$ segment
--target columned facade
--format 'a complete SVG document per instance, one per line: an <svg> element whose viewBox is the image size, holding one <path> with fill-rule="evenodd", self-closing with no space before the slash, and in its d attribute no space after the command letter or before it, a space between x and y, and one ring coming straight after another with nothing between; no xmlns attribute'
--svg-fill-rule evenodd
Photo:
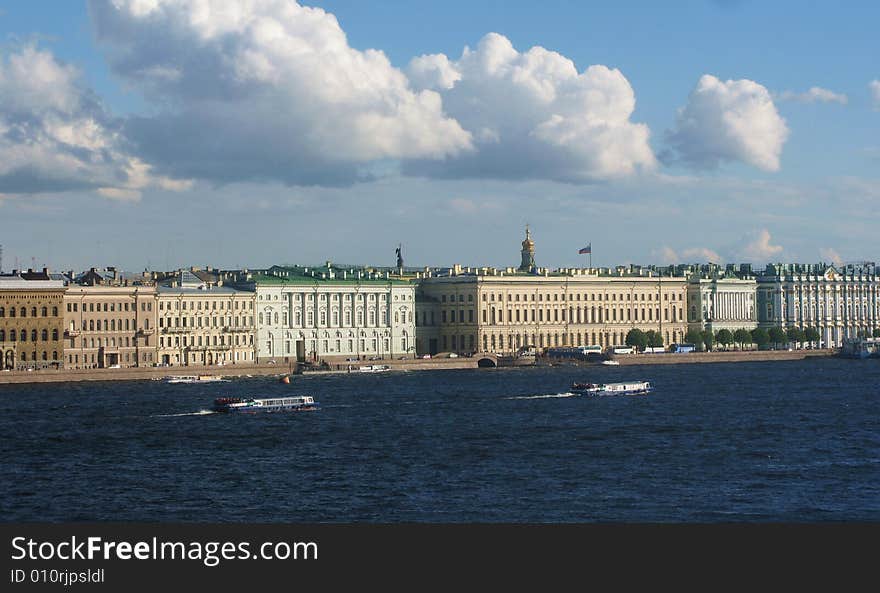
<svg viewBox="0 0 880 593"><path fill-rule="evenodd" d="M416 344L415 319L415 289L411 283L364 270L352 269L341 270L328 266L320 268L273 268L266 273L253 275L246 283L256 294L257 357L262 362L324 361L337 363L355 360L379 360L389 358L415 357Z"/></svg>
<svg viewBox="0 0 880 593"><path fill-rule="evenodd" d="M689 327L701 330L706 329L715 332L724 329L734 332L739 329L751 330L757 328L756 291L757 285L754 277L744 278L722 277L705 277L695 274L688 282L687 302Z"/></svg>
<svg viewBox="0 0 880 593"><path fill-rule="evenodd" d="M869 335L880 326L880 292L876 266L872 263L844 265L839 268L822 264L783 264L769 265L757 279L757 303L758 321L762 327L801 328L816 328L820 334L822 345L827 348L840 347L845 338L853 338L861 334Z"/></svg>

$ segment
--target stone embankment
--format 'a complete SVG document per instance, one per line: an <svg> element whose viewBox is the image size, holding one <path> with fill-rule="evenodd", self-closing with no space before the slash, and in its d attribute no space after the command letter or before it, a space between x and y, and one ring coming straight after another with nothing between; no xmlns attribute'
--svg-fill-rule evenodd
<svg viewBox="0 0 880 593"><path fill-rule="evenodd" d="M246 365L239 364L222 366L126 368L112 369L73 369L0 372L0 386L7 384L41 383L87 381L111 381L152 380L173 376L212 375L228 377L259 376L280 376L294 372L296 365L279 364L275 365L268 364ZM359 372L360 366L375 365L387 365L393 369L417 370L454 369L477 368L476 358L452 358L362 361L330 365L330 372ZM306 370L305 374L316 374L328 372L319 370L310 371Z"/></svg>
<svg viewBox="0 0 880 593"><path fill-rule="evenodd" d="M728 351L698 352L688 353L647 353L627 355L617 355L613 358L623 365L708 363L801 360L806 358L836 356L837 350L821 349L810 350Z"/></svg>

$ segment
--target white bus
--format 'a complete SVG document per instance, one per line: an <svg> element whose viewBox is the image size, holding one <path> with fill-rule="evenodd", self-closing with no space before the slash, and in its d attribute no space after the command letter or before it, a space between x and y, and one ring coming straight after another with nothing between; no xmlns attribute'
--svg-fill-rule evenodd
<svg viewBox="0 0 880 593"><path fill-rule="evenodd" d="M610 347L611 352L615 354L632 354L634 350L633 351L633 347L625 345L617 345Z"/></svg>

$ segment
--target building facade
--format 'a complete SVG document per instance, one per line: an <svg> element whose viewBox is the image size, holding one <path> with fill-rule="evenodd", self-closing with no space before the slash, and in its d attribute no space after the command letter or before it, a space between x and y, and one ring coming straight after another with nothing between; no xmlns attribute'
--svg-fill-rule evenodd
<svg viewBox="0 0 880 593"><path fill-rule="evenodd" d="M64 355L66 368L106 368L154 366L157 361L157 292L154 286L82 286L74 284L68 286L64 296Z"/></svg>
<svg viewBox="0 0 880 593"><path fill-rule="evenodd" d="M262 273L251 274L239 280L239 285L253 291L256 295L257 355L261 362L274 360L278 362L311 361L343 362L350 358L359 360L410 357L415 356L415 288L411 282L392 278L390 274L355 268L336 268L329 261L324 267L274 267Z"/></svg>
<svg viewBox="0 0 880 593"><path fill-rule="evenodd" d="M252 291L240 290L226 286L209 286L189 271L183 269L176 278L158 286L157 291L158 364L165 366L189 366L249 364L255 364L255 341L256 333L254 304L256 298Z"/></svg>
<svg viewBox="0 0 880 593"><path fill-rule="evenodd" d="M700 330L708 330L715 333L723 329L733 332L739 329L753 330L758 326L756 301L757 282L749 267L745 265L738 270L731 266L724 268L710 264L694 271L688 282L687 295L688 327Z"/></svg>
<svg viewBox="0 0 880 593"><path fill-rule="evenodd" d="M757 309L759 326L767 328L773 327L806 329L814 328L819 331L823 348L841 347L844 338L854 338L861 334L869 335L880 326L880 292L876 265L872 262L837 267L823 264L780 264L768 265L764 271L757 276Z"/></svg>
<svg viewBox="0 0 880 593"><path fill-rule="evenodd" d="M43 279L29 280L18 274L0 277L0 370L18 370L63 367L63 299L65 288L63 281Z"/></svg>

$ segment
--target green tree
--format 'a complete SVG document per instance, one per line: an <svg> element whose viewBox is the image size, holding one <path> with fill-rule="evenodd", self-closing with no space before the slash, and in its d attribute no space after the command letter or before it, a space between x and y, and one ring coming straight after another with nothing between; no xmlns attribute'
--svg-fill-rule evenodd
<svg viewBox="0 0 880 593"><path fill-rule="evenodd" d="M711 351L714 344L715 339L713 334L709 329L701 331L701 340L704 345L706 351Z"/></svg>
<svg viewBox="0 0 880 593"><path fill-rule="evenodd" d="M878 338L880 338L880 328L878 328L873 330L873 337Z"/></svg>
<svg viewBox="0 0 880 593"><path fill-rule="evenodd" d="M732 343L734 339L731 331L727 329L722 329L717 333L716 338L717 342L726 348L728 346Z"/></svg>
<svg viewBox="0 0 880 593"><path fill-rule="evenodd" d="M694 344L695 346L699 346L702 342L702 333L699 329L695 328L689 328L686 333L685 338L685 342Z"/></svg>
<svg viewBox="0 0 880 593"><path fill-rule="evenodd" d="M813 327L807 327L804 332L805 339L810 342L815 344L816 347L818 347L818 343L821 338L819 331Z"/></svg>
<svg viewBox="0 0 880 593"><path fill-rule="evenodd" d="M768 332L763 328L756 328L750 332L752 338L752 342L756 344L759 350L765 349L770 340Z"/></svg>
<svg viewBox="0 0 880 593"><path fill-rule="evenodd" d="M788 329L786 333L789 341L795 344L799 344L806 341L805 332L799 328L794 327Z"/></svg>
<svg viewBox="0 0 880 593"><path fill-rule="evenodd" d="M752 336L750 332L743 328L741 328L736 330L733 334L734 341L740 343L740 349L744 349L744 345L747 343L752 344Z"/></svg>
<svg viewBox="0 0 880 593"><path fill-rule="evenodd" d="M645 332L637 328L633 328L626 334L625 343L629 346L636 348L642 352L648 344L648 339Z"/></svg>
<svg viewBox="0 0 880 593"><path fill-rule="evenodd" d="M775 326L770 329L768 333L770 342L774 343L774 348L777 348L780 343L785 343L787 339L786 333L781 327Z"/></svg>
<svg viewBox="0 0 880 593"><path fill-rule="evenodd" d="M648 342L648 346L653 348L656 347L664 347L664 341L661 333L653 330L646 331L646 335Z"/></svg>

